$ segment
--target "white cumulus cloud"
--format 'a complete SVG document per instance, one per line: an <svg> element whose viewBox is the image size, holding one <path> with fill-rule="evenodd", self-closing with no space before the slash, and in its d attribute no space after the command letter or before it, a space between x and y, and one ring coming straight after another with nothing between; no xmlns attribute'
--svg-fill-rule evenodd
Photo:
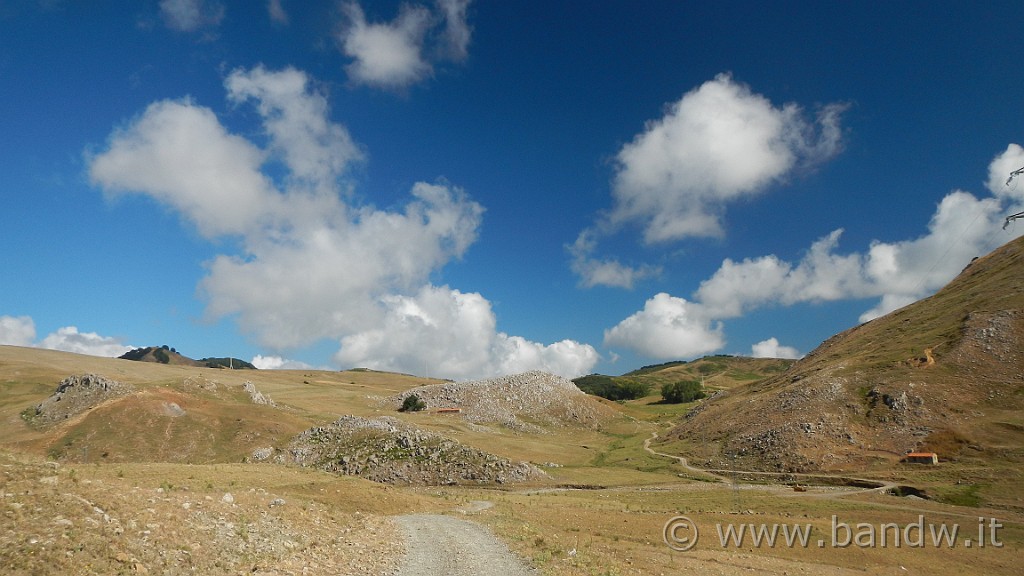
<svg viewBox="0 0 1024 576"><path fill-rule="evenodd" d="M36 343L36 327L33 319L28 316L6 316L0 316L0 344L27 347L43 348L96 356L117 357L129 351L134 347L123 344L118 338L102 336L94 332L80 332L76 326L62 326Z"/></svg>
<svg viewBox="0 0 1024 576"><path fill-rule="evenodd" d="M34 322L32 318L28 316L6 316L0 316L0 344L27 347L31 346L36 336L36 331Z"/></svg>
<svg viewBox="0 0 1024 576"><path fill-rule="evenodd" d="M35 346L37 347L96 356L117 357L131 350L132 346L126 346L116 338L102 336L94 332L81 332L74 326L60 327L56 332L48 335Z"/></svg>
<svg viewBox="0 0 1024 576"><path fill-rule="evenodd" d="M445 286L439 287L427 285L411 296L390 295L381 299L386 310L383 321L377 327L343 338L335 359L341 366L380 369L459 379L493 376L537 369L568 377L587 374L600 358L592 346L568 340L546 345L496 331L496 319L489 302L478 293L465 293Z"/></svg>
<svg viewBox="0 0 1024 576"><path fill-rule="evenodd" d="M467 21L467 10L471 0L437 0L434 10L415 4L402 4L396 17L391 22L375 23L368 22L362 6L355 1L343 4L344 22L338 38L341 51L352 60L345 68L353 82L386 89L401 89L421 81L433 73L434 63L439 60L462 61L467 59L472 30Z"/></svg>
<svg viewBox="0 0 1024 576"><path fill-rule="evenodd" d="M672 359L697 356L721 349L725 343L721 324L712 322L701 305L664 293L659 293L645 302L644 309L633 314L605 332L604 341L605 346L617 346L630 349L648 357L660 359Z"/></svg>
<svg viewBox="0 0 1024 576"><path fill-rule="evenodd" d="M752 357L757 358L772 358L797 359L802 356L795 347L785 346L779 344L778 338L772 337L752 345Z"/></svg>
<svg viewBox="0 0 1024 576"><path fill-rule="evenodd" d="M583 231L571 249L573 271L580 277L582 286L604 285L630 287L630 276L644 275L650 268L623 265L614 260L595 257L597 239L631 223L641 226L646 244L670 242L690 237L719 237L724 234L722 220L727 205L737 199L763 193L771 184L782 181L796 170L810 168L835 156L842 148L840 117L846 106L837 102L819 108L812 120L801 106L791 103L778 106L727 74L721 74L672 102L662 117L651 122L617 153L612 188L614 206L591 227Z"/></svg>
<svg viewBox="0 0 1024 576"><path fill-rule="evenodd" d="M266 370L300 370L314 368L306 363L299 361L287 359L280 356L272 355L265 356L263 355L257 355L252 358L251 362L257 369Z"/></svg>
<svg viewBox="0 0 1024 576"><path fill-rule="evenodd" d="M208 264L209 273L200 286L208 301L208 313L216 317L235 314L242 329L256 334L262 344L278 349L295 347L373 327L381 320L383 311L377 301L382 295L412 291L427 281L430 274L464 253L476 237L483 209L459 190L441 185L418 183L412 191L412 199L401 212L387 212L370 209L354 210L349 221L340 205L329 211L307 214L302 209L295 226L282 237L253 239L249 255L220 255Z"/></svg>
<svg viewBox="0 0 1024 576"><path fill-rule="evenodd" d="M432 67L425 59L423 52L424 37L432 24L430 11L420 6L403 5L399 14L393 22L373 24L367 22L362 8L356 2L343 5L348 22L340 37L343 52L354 60L345 69L355 82L386 88L400 88L417 82L431 73Z"/></svg>
<svg viewBox="0 0 1024 576"><path fill-rule="evenodd" d="M832 157L840 148L839 116L844 107L836 103L822 108L814 122L807 119L803 110L795 103L776 107L769 100L723 74L693 90L671 105L663 117L651 123L618 153L613 189L616 204L609 216L611 225L638 220L645 226L645 241L653 243L693 236L704 237L722 235L721 214L726 203L742 196L760 193L770 184L783 178L799 165L813 165Z"/></svg>
<svg viewBox="0 0 1024 576"><path fill-rule="evenodd" d="M893 242L873 241L864 251L840 252L841 228L813 242L798 261L788 261L771 254L735 261L727 258L712 276L702 281L691 302L662 293L647 301L644 308L605 333L605 344L626 347L652 358L686 357L714 351L724 346L721 321L738 317L765 306L790 306L802 303L877 298L876 303L858 318L863 323L916 301L949 283L975 256L981 256L1024 233L1024 227L1000 231L1003 218L1019 199L1003 191L1008 174L1024 161L1024 150L1013 144L991 162L989 184L996 196L980 198L959 189L948 193L938 202L926 232L915 238ZM775 354L794 352L771 339L755 344L755 354L777 347ZM708 346L677 347L688 352L671 352L670 340L694 343L707 342ZM659 330L666 335L663 341L651 330Z"/></svg>
<svg viewBox="0 0 1024 576"><path fill-rule="evenodd" d="M249 71L237 70L230 74L225 83L229 101L237 105L253 103L263 119L264 130L269 139L269 150L282 160L288 170L289 178L285 184L289 189L331 195L336 191L338 180L352 164L363 160L363 155L344 126L330 121L327 99L312 86L313 82L306 74L292 67L272 72L260 66Z"/></svg>
<svg viewBox="0 0 1024 576"><path fill-rule="evenodd" d="M128 126L113 133L106 151L89 159L89 174L92 181L110 194L141 191L174 208L196 225L200 232L207 237L229 234L245 234L262 225L269 225L281 202L272 182L259 171L267 156L265 152L244 138L228 133L211 110L187 100L164 100L152 104Z"/></svg>
<svg viewBox="0 0 1024 576"><path fill-rule="evenodd" d="M114 131L105 149L87 158L91 180L109 194L143 193L175 209L206 238L239 238L239 251L221 254L206 263L207 273L198 286L209 318L234 317L243 331L274 352L333 338L342 346L336 358L344 364L414 371L424 359L436 377L471 377L535 368L567 373L592 367L598 356L592 347L571 342L543 345L498 332L490 304L482 296L432 287L429 280L448 263L463 256L476 239L484 210L462 190L445 182L414 184L405 203L388 210L350 203L352 183L346 177L351 166L364 156L343 126L330 120L327 102L309 77L294 69L271 71L259 67L230 73L225 82L228 101L235 106L252 105L262 118L263 140L258 142L230 133L211 110L187 99L157 102L123 128ZM404 333L412 303L430 312L434 332ZM261 358L271 366L280 355Z"/></svg>
<svg viewBox="0 0 1024 576"><path fill-rule="evenodd" d="M702 282L695 296L717 318L729 318L766 305L791 305L804 302L818 302L881 297L879 304L864 314L860 320L866 321L914 301L946 284L974 257L985 254L1010 237L991 234L999 225L1001 211L999 202L994 198L979 199L966 192L954 190L938 204L927 233L914 239L888 243L875 240L865 252L838 253L838 245L842 230L837 230L815 242L797 263L786 262L773 255L751 258L738 262L726 259L712 277Z"/></svg>

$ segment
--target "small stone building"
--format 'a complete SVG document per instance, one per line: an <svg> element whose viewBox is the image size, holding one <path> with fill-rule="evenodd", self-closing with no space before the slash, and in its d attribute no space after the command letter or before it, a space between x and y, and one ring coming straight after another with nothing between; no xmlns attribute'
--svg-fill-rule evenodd
<svg viewBox="0 0 1024 576"><path fill-rule="evenodd" d="M934 465L938 464L938 455L933 452L910 452L905 455L902 462Z"/></svg>

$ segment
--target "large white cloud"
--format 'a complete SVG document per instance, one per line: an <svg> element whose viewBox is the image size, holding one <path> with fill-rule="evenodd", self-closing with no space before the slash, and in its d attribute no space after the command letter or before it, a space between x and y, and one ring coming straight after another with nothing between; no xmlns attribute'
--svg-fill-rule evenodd
<svg viewBox="0 0 1024 576"><path fill-rule="evenodd" d="M972 257L984 254L1008 240L1008 236L991 234L998 227L1001 216L1000 204L995 198L979 199L964 191L954 191L943 198L931 220L928 233L914 239L891 243L874 241L865 253L837 254L838 243L842 229L814 242L800 262L790 263L770 255L735 262L727 258L713 276L701 283L695 298L708 308L714 318L729 318L766 305L790 305L803 302L816 302L879 297L882 301L860 318L865 321L893 310L938 289L956 275Z"/></svg>
<svg viewBox="0 0 1024 576"><path fill-rule="evenodd" d="M248 71L237 70L230 74L225 83L230 101L238 105L250 102L254 104L262 117L270 148L286 165L289 175L288 187L305 189L305 191L333 194L340 178L349 166L363 159L362 153L352 139L345 127L329 120L329 108L326 98L311 87L312 81L305 73L292 68L271 72L261 66Z"/></svg>
<svg viewBox="0 0 1024 576"><path fill-rule="evenodd" d="M88 158L90 178L108 193L142 193L172 207L209 239L228 236L240 239L241 251L213 257L199 286L209 318L231 316L262 345L276 351L308 345L326 338L342 343L337 359L344 364L412 370L421 367L414 361L425 357L437 377L472 377L514 369L549 368L563 374L592 367L598 357L592 347L566 342L545 346L498 332L489 304L482 296L432 287L428 281L448 263L463 256L476 239L484 209L461 190L445 182L415 184L405 205L389 210L353 204L348 168L364 156L342 125L330 121L327 102L304 73L291 69L272 71L260 68L230 73L225 82L228 100L235 105L253 105L262 118L263 145L229 132L211 110L188 100L156 102L127 126L113 133L106 149ZM421 302L436 317L436 333L406 334L400 303ZM463 312L451 302L473 302ZM278 356L261 357L271 366Z"/></svg>
<svg viewBox="0 0 1024 576"><path fill-rule="evenodd" d="M49 334L40 341L36 342L36 330L34 320L28 316L0 316L0 344L17 346L43 348L96 356L114 357L119 356L132 349L116 338L102 336L94 332L80 332L76 326L61 327Z"/></svg>
<svg viewBox="0 0 1024 576"><path fill-rule="evenodd" d="M61 327L55 332L46 336L37 346L43 348L96 356L117 357L131 350L132 346L126 346L116 338L102 336L94 332L79 332L76 326Z"/></svg>
<svg viewBox="0 0 1024 576"><path fill-rule="evenodd" d="M36 333L35 325L33 319L28 316L0 316L0 344L26 347L31 346L35 339Z"/></svg>
<svg viewBox="0 0 1024 576"><path fill-rule="evenodd" d="M600 358L592 346L565 340L547 346L497 331L495 316L488 301L478 293L465 293L446 287L424 286L417 294L410 296L391 295L381 299L386 309L383 321L379 327L343 338L341 348L334 359L342 366L392 370L459 379L515 373L534 368L569 377L587 374Z"/></svg>
<svg viewBox="0 0 1024 576"><path fill-rule="evenodd" d="M799 106L790 103L777 108L769 100L723 74L693 90L671 105L663 117L651 123L618 153L613 188L615 205L608 218L612 224L635 220L643 223L646 242L669 241L691 236L705 237L722 235L720 217L725 204L741 196L759 193L768 185L784 177L799 165L815 164L833 156L840 147L839 115L844 107L836 104L821 108L816 123L808 120Z"/></svg>
<svg viewBox="0 0 1024 576"><path fill-rule="evenodd" d="M916 238L894 242L873 241L863 252L839 252L840 229L813 242L801 258L793 263L771 254L737 261L726 259L712 276L701 283L691 302L662 293L647 301L645 307L606 333L606 344L630 348L650 358L687 357L718 350L725 344L719 321L740 316L766 306L790 306L801 303L877 298L876 304L859 316L863 323L926 296L949 282L976 256L981 256L1024 233L1024 227L1000 230L1006 211L1015 209L1020 198L1005 190L1008 172L1024 165L1024 149L1013 144L991 162L989 185L995 196L980 198L961 190L950 191L938 204L925 233ZM708 342L709 346L677 346L688 353L671 353L672 347L654 336L653 330L661 330L667 342L697 343ZM755 353L774 348L776 353L791 351L770 340L756 344Z"/></svg>
<svg viewBox="0 0 1024 576"><path fill-rule="evenodd" d="M674 359L697 356L721 349L725 343L721 324L712 322L701 305L660 292L645 303L644 309L633 314L605 332L604 341L605 346L617 346L630 349L648 357L660 359Z"/></svg>
<svg viewBox="0 0 1024 576"><path fill-rule="evenodd" d="M343 5L345 21L338 38L340 49L352 60L345 69L354 82L387 89L400 89L420 81L433 73L433 61L442 60L462 61L466 59L472 31L467 22L467 10L470 0L437 0L436 12L421 5L402 4L399 13L393 21L384 23L369 23L361 6L356 2L348 2ZM443 23L439 33L432 34Z"/></svg>
<svg viewBox="0 0 1024 576"><path fill-rule="evenodd" d="M211 110L185 99L176 101L164 100L152 104L128 126L113 133L107 149L100 155L89 159L89 174L92 181L110 194L141 191L174 208L195 224L201 233L208 237L229 234L246 234L255 232L254 228L269 224L278 208L284 208L272 182L259 171L267 156L264 151L245 139L228 133Z"/></svg>
<svg viewBox="0 0 1024 576"><path fill-rule="evenodd" d="M387 212L370 209L355 210L347 221L341 208L320 214L325 220L313 220L312 215L300 214L295 227L280 238L266 238L251 242L250 255L222 255L213 260L200 287L208 300L208 312L215 317L236 314L243 331L255 333L261 343L276 349L294 347L372 327L382 318L378 298L396 291L401 293L416 289L447 262L462 255L475 238L483 209L458 190L440 185L418 183L412 191L413 199L402 212Z"/></svg>
<svg viewBox="0 0 1024 576"><path fill-rule="evenodd" d="M603 285L627 287L631 284L623 280L642 271L638 268L625 266L614 260L593 257L597 237L614 232L630 222L642 226L646 243L661 243L691 237L718 237L723 235L722 218L727 204L741 197L762 193L771 184L782 180L798 169L816 165L838 154L842 144L840 116L846 105L836 103L821 107L812 121L801 107L793 103L777 106L725 73L687 93L668 107L664 116L647 124L644 130L618 152L612 187L614 207L593 226L583 231L571 250L573 269L584 286Z"/></svg>

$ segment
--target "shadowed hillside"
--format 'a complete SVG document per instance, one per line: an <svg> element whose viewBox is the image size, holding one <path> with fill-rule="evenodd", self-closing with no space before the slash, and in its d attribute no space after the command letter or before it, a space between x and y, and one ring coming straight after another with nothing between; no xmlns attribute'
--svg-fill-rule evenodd
<svg viewBox="0 0 1024 576"><path fill-rule="evenodd" d="M164 345L159 347L136 348L120 356L119 359L175 365L179 365L214 368L245 369L255 369L254 364L235 358L228 357L222 358L212 357L195 360L178 353L176 349Z"/></svg>

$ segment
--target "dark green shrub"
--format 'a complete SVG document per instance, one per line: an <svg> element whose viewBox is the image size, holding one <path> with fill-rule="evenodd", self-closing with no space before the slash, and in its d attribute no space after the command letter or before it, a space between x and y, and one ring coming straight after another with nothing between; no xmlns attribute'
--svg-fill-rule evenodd
<svg viewBox="0 0 1024 576"><path fill-rule="evenodd" d="M705 397L705 394L699 381L681 381L677 382L664 384L661 390L664 402L673 404L690 402Z"/></svg>
<svg viewBox="0 0 1024 576"><path fill-rule="evenodd" d="M650 384L596 374L575 378L573 383L581 390L589 394L616 401L621 400L630 400L645 397L650 393Z"/></svg>
<svg viewBox="0 0 1024 576"><path fill-rule="evenodd" d="M399 411L404 412L411 412L420 411L426 408L426 404L415 394L411 394L406 397Z"/></svg>

